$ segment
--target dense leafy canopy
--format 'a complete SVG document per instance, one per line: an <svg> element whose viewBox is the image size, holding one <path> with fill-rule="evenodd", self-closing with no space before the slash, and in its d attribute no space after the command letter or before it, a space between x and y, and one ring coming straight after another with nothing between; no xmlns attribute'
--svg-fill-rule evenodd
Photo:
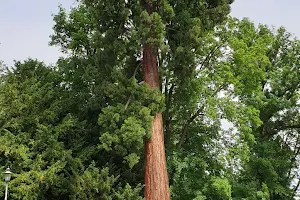
<svg viewBox="0 0 300 200"><path fill-rule="evenodd" d="M300 42L283 28L274 30L262 25L256 26L247 19L240 20L228 18L231 1L224 0L212 1L175 1L171 0L149 1L158 8L152 14L146 13L140 1L82 0L69 12L61 8L58 14L54 16L55 25L50 44L59 46L69 56L58 60L55 66L46 66L41 62L32 59L16 63L12 68L6 68L1 63L0 84L0 159L1 173L9 165L14 173L10 185L10 199L103 199L136 200L143 199L143 172L144 140L151 138L151 122L156 113L163 111L165 143L171 194L171 198L177 200L227 200L294 199L299 188L300 118L299 106L300 84ZM153 89L142 82L141 53L143 43L154 45L158 52L158 63L161 83L160 90ZM0 184L0 196L4 195L4 183Z"/></svg>

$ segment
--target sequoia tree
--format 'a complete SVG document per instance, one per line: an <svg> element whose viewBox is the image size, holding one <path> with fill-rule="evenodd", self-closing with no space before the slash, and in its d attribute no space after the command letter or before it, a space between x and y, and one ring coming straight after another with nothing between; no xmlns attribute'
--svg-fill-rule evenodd
<svg viewBox="0 0 300 200"><path fill-rule="evenodd" d="M163 86L167 88L178 79L178 85L188 81L188 76L192 75L197 63L193 61L197 59L196 53L201 46L199 39L225 19L230 10L229 6L232 1L223 0L215 1L155 1L149 0L135 1L82 0L68 15L62 8L59 14L55 16L54 33L51 44L60 46L65 51L71 51L76 56L100 62L102 66L96 66L96 70L112 72L116 69L123 69L128 78L135 78L139 83L143 80L144 84L161 91ZM153 121L150 127L151 138L145 138L145 170L144 174L145 186L144 194L147 199L169 199L168 180L165 157L162 110L152 110ZM134 100L133 93L124 104L125 111L129 108ZM117 136L110 131L110 137L102 135L99 139L101 143ZM176 75L172 78L167 77L164 72ZM110 141L109 146L117 144ZM141 155L136 152L130 155ZM185 61L180 56L186 56ZM106 147L107 143L101 146Z"/></svg>
<svg viewBox="0 0 300 200"><path fill-rule="evenodd" d="M162 113L160 112L154 117L151 128L151 139L145 140L144 157L145 155L144 178L145 187L144 190L144 195L146 199L152 200L159 199L166 200L170 199L169 184L166 164L166 160L164 146L163 124ZM143 79L150 87L154 88L159 89L160 85L159 77L157 56L158 56L157 46L150 40L159 40L160 38L156 39L157 34L163 34L158 32L163 27L158 23L161 23L160 18L157 14L154 14L160 6L158 2L143 0L141 3L146 11L145 15L149 15L153 20L157 20L157 27L155 27L155 23L151 22L149 24L145 24L145 28L151 29L148 34L150 34L148 40L143 42L142 53L142 63Z"/></svg>

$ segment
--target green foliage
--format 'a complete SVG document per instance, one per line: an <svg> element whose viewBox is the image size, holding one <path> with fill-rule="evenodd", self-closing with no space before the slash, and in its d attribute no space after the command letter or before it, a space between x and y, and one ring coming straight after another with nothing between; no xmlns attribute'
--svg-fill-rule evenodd
<svg viewBox="0 0 300 200"><path fill-rule="evenodd" d="M143 200L139 195L141 189L141 185L136 188L131 188L130 184L126 184L124 188L120 187L115 187L118 179L117 177L111 176L109 174L109 169L107 168L102 169L101 171L92 164L84 171L82 175L76 177L76 179L72 188L73 192L69 199L81 199L79 200L88 199L97 199L114 200L112 199L123 200L132 199Z"/></svg>
<svg viewBox="0 0 300 200"><path fill-rule="evenodd" d="M144 140L150 139L153 116L163 111L167 160L172 199L188 200L247 199L293 199L298 188L293 183L298 177L296 172L299 168L299 90L300 42L283 29L273 30L263 25L256 26L247 19L241 20L227 18L232 1L223 0L213 1L175 1L171 0L149 1L153 10L147 12L140 1L94 0L82 0L69 12L60 7L58 14L54 16L54 33L49 44L59 46L63 52L70 53L68 57L60 59L55 66L47 66L35 60L16 62L14 67L7 69L3 65L0 75L0 172L9 165L14 173L10 185L10 199L99 199L142 200ZM152 89L142 82L141 51L144 44L152 45L157 53L161 84L159 89ZM4 184L0 183L0 195L3 196Z"/></svg>
<svg viewBox="0 0 300 200"><path fill-rule="evenodd" d="M228 180L227 179L223 179L219 177L212 177L208 184L204 190L208 198L206 199L216 199L214 200L221 199L231 199L231 186Z"/></svg>
<svg viewBox="0 0 300 200"><path fill-rule="evenodd" d="M74 91L66 86L58 69L45 67L42 63L33 60L29 60L22 63L17 63L13 69L1 77L1 106L0 151L2 155L0 161L2 166L10 166L13 172L13 178L10 184L10 198L15 199L55 199L60 198L69 199L98 199L100 194L107 199L113 199L117 195L119 199L126 198L126 195L135 199L139 199L140 189L124 184L114 175L110 175L107 167L96 165L89 165L98 153L97 147L87 141L98 140L99 135L91 136L97 125L97 119L93 128L85 118L81 118L84 112L80 112L74 105L73 97ZM128 159L129 163L138 162L133 153ZM104 165L109 161L109 155L102 154ZM133 137L126 145L135 140ZM78 107L81 101L77 103Z"/></svg>
<svg viewBox="0 0 300 200"><path fill-rule="evenodd" d="M232 21L238 25L234 33L233 48L238 54L233 53L234 62L238 71L242 70L245 65L245 77L239 72L235 71L237 77L241 78L240 82L244 84L241 85L242 91L237 84L236 90L241 96L240 100L251 107L255 111L259 113L259 121L258 126L252 126L252 132L255 137L255 141L252 145L249 163L245 167L239 180L243 182L247 180L254 184L252 189L248 188L252 184L244 183L244 185L248 185L247 193L255 199L286 199L291 197L291 174L294 164L296 156L294 148L298 145L297 141L298 136L293 135L288 139L284 139L289 132L297 131L297 122L283 122L282 118L297 118L297 113L287 111L292 110L299 106L291 99L296 98L299 87L294 81L299 82L299 74L297 71L297 61L290 62L289 60L296 56L299 48L299 42L291 38L289 33L281 28L275 32L261 25L257 28L247 20L239 21ZM294 140L295 144L289 144L288 140ZM294 77L286 77L285 72ZM247 195L243 195L244 199Z"/></svg>

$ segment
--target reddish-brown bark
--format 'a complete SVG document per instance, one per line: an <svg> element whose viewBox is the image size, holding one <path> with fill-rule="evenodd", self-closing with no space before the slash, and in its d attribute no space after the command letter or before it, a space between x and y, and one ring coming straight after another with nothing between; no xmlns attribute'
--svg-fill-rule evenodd
<svg viewBox="0 0 300 200"><path fill-rule="evenodd" d="M152 125L151 133L152 133L151 139L145 141L145 165L144 178L145 184L144 193L146 200L169 200L170 198L168 177L166 165L166 159L165 154L164 143L163 126L162 113L158 113L153 120ZM157 64L157 58L156 53L153 48L149 45L145 43L143 50L143 60L142 62L143 76L145 83L149 84L150 87L155 88L159 88L159 76Z"/></svg>

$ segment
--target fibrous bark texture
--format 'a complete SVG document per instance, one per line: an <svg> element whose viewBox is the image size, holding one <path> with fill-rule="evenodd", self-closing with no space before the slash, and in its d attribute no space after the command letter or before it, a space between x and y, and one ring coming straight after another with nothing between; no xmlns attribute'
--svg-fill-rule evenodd
<svg viewBox="0 0 300 200"><path fill-rule="evenodd" d="M163 124L162 113L158 113L153 120L152 125L151 133L152 133L151 139L145 141L145 165L144 178L145 184L144 193L146 200L170 200L168 177L166 165L166 159L164 145ZM151 46L146 44L143 50L143 60L142 64L143 68L143 74L145 83L149 84L150 87L155 88L159 88L159 76L157 64L157 58L156 54L154 50Z"/></svg>

